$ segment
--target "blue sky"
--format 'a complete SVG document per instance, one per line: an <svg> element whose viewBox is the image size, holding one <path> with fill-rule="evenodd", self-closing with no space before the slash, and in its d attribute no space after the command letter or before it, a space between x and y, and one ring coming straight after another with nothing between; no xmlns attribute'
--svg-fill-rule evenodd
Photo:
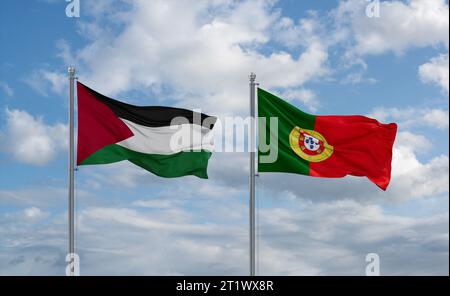
<svg viewBox="0 0 450 296"><path fill-rule="evenodd" d="M258 270L260 274L319 275L364 275L365 253L376 252L382 257L382 274L448 274L448 2L443 0L381 1L380 18L368 18L365 13L366 1L221 0L217 1L103 1L81 0L80 18L68 18L65 13L66 2L56 0L10 1L3 2L0 12L0 274L64 274L66 245L67 97L66 69L69 64L76 67L81 81L105 94L134 104L180 106L222 116L248 114L248 72L255 71L262 87L280 95L301 109L318 114L366 114L385 122L398 122L399 131L394 150L392 183L387 192L381 192L367 180L353 177L332 180L293 175L265 174L258 178ZM241 153L215 153L210 162L208 181L188 177L172 180L158 178L127 163L82 168L76 173L77 203L77 248L81 258L82 274L247 274L247 157Z"/></svg>

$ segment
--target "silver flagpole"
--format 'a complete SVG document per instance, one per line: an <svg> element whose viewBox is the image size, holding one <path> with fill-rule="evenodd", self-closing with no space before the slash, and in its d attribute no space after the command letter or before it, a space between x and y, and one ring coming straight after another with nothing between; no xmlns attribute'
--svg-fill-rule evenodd
<svg viewBox="0 0 450 296"><path fill-rule="evenodd" d="M250 134L250 179L249 184L250 188L249 211L249 215L250 219L249 223L250 231L250 276L255 276L256 257L255 232L255 143L256 139L255 134L255 121L256 123L255 114L255 83L256 75L252 72L249 77L250 81L250 113L251 117Z"/></svg>
<svg viewBox="0 0 450 296"><path fill-rule="evenodd" d="M71 257L70 268L70 275L73 276L75 275L73 254L75 254L75 231L74 208L74 92L75 72L75 68L69 66L68 70L69 86L69 171L68 194L68 219L69 241L69 253Z"/></svg>

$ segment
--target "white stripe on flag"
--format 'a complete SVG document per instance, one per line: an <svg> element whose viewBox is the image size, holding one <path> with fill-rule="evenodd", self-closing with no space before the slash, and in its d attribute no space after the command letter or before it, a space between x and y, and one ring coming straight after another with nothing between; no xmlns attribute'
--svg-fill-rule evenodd
<svg viewBox="0 0 450 296"><path fill-rule="evenodd" d="M194 151L207 150L212 152L214 149L214 138L212 130L195 124L185 124L173 126L155 127L151 127L143 126L127 120L120 118L130 129L133 132L134 136L116 144L134 151L149 154L160 154L165 155L177 153L183 151Z"/></svg>

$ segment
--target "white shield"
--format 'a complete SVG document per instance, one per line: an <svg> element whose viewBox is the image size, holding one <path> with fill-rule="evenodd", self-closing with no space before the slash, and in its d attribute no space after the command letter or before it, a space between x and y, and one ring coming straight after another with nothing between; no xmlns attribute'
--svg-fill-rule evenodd
<svg viewBox="0 0 450 296"><path fill-rule="evenodd" d="M304 145L306 148L307 149L311 151L317 151L320 147L319 140L316 138L312 136L305 134L304 135Z"/></svg>

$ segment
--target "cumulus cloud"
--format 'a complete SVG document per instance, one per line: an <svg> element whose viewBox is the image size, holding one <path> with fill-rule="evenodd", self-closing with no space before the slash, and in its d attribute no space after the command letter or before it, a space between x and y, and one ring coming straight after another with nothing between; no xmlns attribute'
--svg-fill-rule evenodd
<svg viewBox="0 0 450 296"><path fill-rule="evenodd" d="M341 25L341 30L348 31L355 38L355 50L362 54L379 54L391 51L399 55L410 48L418 47L441 46L448 48L449 42L449 10L448 5L445 0L430 0L426 1L420 0L398 1L380 1L380 17L367 17L365 12L368 2L363 0L350 0L346 1L341 1L338 9L334 12L337 23Z"/></svg>
<svg viewBox="0 0 450 296"><path fill-rule="evenodd" d="M6 125L0 148L3 151L11 153L16 160L20 162L36 165L45 165L54 158L57 152L67 148L67 136L68 130L66 125L59 123L52 125L48 125L43 122L42 118L37 118L33 116L25 111L14 109L6 109Z"/></svg>
<svg viewBox="0 0 450 296"><path fill-rule="evenodd" d="M421 146L425 149L430 149L430 145L423 137L414 136L408 132L406 133L400 133L394 148L393 154L392 173L392 186L391 191L393 196L399 201L403 201L414 198L427 197L448 192L449 180L449 159L447 155L442 155L434 157L426 163L420 162L415 154L421 152Z"/></svg>
<svg viewBox="0 0 450 296"><path fill-rule="evenodd" d="M176 89L171 96L181 105L200 106L206 111L212 110L216 113L243 113L249 105L246 95L248 91L248 74L253 71L257 73L258 79L265 88L282 87L297 88L307 82L327 74L326 62L328 58L327 47L319 38L310 37L303 42L304 50L295 55L279 50L264 51L262 47L274 38L271 34L280 17L271 0L225 1L133 1L127 12L118 19L101 20L109 24L120 22L125 26L119 35L112 36L106 32L79 50L74 58L84 70L79 73L82 77L100 91L112 95L131 89L151 89L155 92L162 87Z"/></svg>
<svg viewBox="0 0 450 296"><path fill-rule="evenodd" d="M444 92L449 93L449 54L443 54L433 58L429 62L424 64L419 67L419 75L422 81L426 83L430 83L439 86Z"/></svg>
<svg viewBox="0 0 450 296"><path fill-rule="evenodd" d="M432 109L428 108L409 107L405 108L391 108L377 107L368 115L378 119L379 121L384 122L393 121L398 123L402 128L407 129L414 127L423 126L427 126L443 130L448 129L449 125L449 111L437 108Z"/></svg>
<svg viewBox="0 0 450 296"><path fill-rule="evenodd" d="M336 41L345 48L342 58L344 67L350 68L352 72L343 79L342 83L366 83L373 84L378 80L364 77L367 67L362 58L368 55L379 55L392 52L397 55L401 55L411 49L432 47L448 52L449 44L449 8L446 0L414 0L400 1L396 0L384 1L379 1L379 17L368 17L366 13L369 5L375 5L375 1L369 2L365 0L342 0L336 9L332 10L333 24L330 28L335 36L339 36ZM437 83L448 90L448 81L446 88L443 75L435 64L441 64L445 61L436 61L443 58L447 53L430 61L433 65L424 64L421 68L421 79L427 82ZM448 56L447 58L447 82L448 80Z"/></svg>
<svg viewBox="0 0 450 296"><path fill-rule="evenodd" d="M282 45L290 49L297 49L302 47L306 47L311 43L320 41L322 43L327 46L331 46L343 40L345 36L338 34L329 34L328 28L326 27L317 11L308 11L306 17L298 20L297 22L290 18L283 16L274 24L273 29L274 39Z"/></svg>

